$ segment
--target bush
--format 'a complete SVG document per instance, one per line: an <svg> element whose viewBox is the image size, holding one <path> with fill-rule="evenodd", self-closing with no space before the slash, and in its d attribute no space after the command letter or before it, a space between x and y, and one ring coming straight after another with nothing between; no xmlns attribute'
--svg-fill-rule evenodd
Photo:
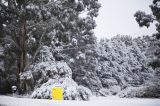
<svg viewBox="0 0 160 106"><path fill-rule="evenodd" d="M63 96L64 100L89 100L89 98L91 95L91 91L88 89L82 86L78 86L71 78L62 78L58 80L52 79L51 79L45 83L39 88L36 89L32 94L32 98L45 99L51 99L51 89L54 87L59 86L63 88L64 92L63 91Z"/></svg>
<svg viewBox="0 0 160 106"><path fill-rule="evenodd" d="M147 86L135 87L129 87L123 90L119 95L121 97L131 98L135 97L142 98L159 98L160 96L160 88L159 90L158 86L153 86L155 85L151 86Z"/></svg>

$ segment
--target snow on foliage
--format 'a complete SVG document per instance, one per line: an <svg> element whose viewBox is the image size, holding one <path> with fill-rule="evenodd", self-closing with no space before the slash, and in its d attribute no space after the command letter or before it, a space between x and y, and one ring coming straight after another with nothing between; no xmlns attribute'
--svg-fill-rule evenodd
<svg viewBox="0 0 160 106"><path fill-rule="evenodd" d="M88 100L90 95L91 95L91 91L88 89L84 87L80 86L77 85L72 78L72 71L69 66L68 66L66 62L62 61L55 61L55 59L54 59L50 48L46 47L42 49L41 52L45 58L44 57L43 61L39 61L38 63L32 65L32 72L35 80L35 84L36 84L34 92L32 94L32 98L47 99L51 99L51 89L57 85L62 87L64 91L63 94L64 99L67 100Z"/></svg>
<svg viewBox="0 0 160 106"><path fill-rule="evenodd" d="M57 77L57 75L55 74L53 75L57 78L54 79L54 78L51 79L50 77L49 79L46 83L42 84L42 86L41 87L36 89L32 94L32 98L45 99L51 99L51 89L57 86L58 84L58 87L62 87L64 91L63 94L64 101L65 100L88 100L91 95L91 91L88 89L84 87L80 86L77 85L76 82L75 83L71 77L71 74L67 74L70 76L66 77ZM56 65L59 67L62 67L60 66ZM64 69L60 69L63 70L64 72ZM70 70L69 70L70 72L72 71ZM61 65L60 63L59 65ZM55 67L54 65L53 67Z"/></svg>
<svg viewBox="0 0 160 106"><path fill-rule="evenodd" d="M19 76L20 76L20 80L28 80L33 78L32 73L31 71L24 71L26 72L21 72Z"/></svg>
<svg viewBox="0 0 160 106"><path fill-rule="evenodd" d="M33 73L33 78L35 82L36 87L42 84L47 82L49 78L53 78L57 77L53 75L55 71L50 68L56 69L54 63L55 61L68 60L64 57L67 56L62 51L58 50L60 46L63 49L71 49L67 47L69 43L72 43L72 37L74 42L74 43L78 42L77 48L86 46L88 44L93 44L94 38L91 37L94 35L93 30L96 26L94 18L98 16L98 11L101 5L95 0L88 1L86 0L49 0L38 3L34 0L27 2L19 0L14 0L10 1L4 0L1 3L0 15L0 19L4 21L0 25L2 30L1 33L3 34L2 38L11 38L8 40L13 42L4 42L3 40L3 45L6 46L5 50L7 52L4 59L8 61L5 64L7 76L15 70L21 69L14 73L16 76L18 72L22 72L21 74L22 79L25 79L29 77L23 78L23 77L28 75L28 71L32 70L32 74L29 74L31 77ZM73 56L71 53L71 57L76 61L80 61L74 58L74 53L75 55L82 50L77 50L77 52L73 51ZM79 15L84 12L86 12L87 16L86 18L81 18ZM24 67L27 67L29 62L34 64L26 70ZM92 65L89 70L91 73L94 69L94 66ZM26 86L29 81L25 81L22 85ZM33 70L38 67L37 64L42 67L37 69L38 71ZM55 74L60 77L68 74L62 75L64 74ZM87 39L83 39L85 38L81 37L86 35L88 35ZM27 58L26 54L29 54L31 58ZM85 50L83 48L82 53L85 53ZM15 32L13 37L11 32ZM85 66L81 68L84 68L88 71ZM19 34L24 31L26 33ZM71 45L73 49L75 45ZM79 55L84 58L84 55ZM51 67L47 70L46 67ZM12 61L12 64L8 63ZM39 65L44 63L45 65ZM61 42L57 44L56 42ZM39 53L39 48L41 50ZM8 33L7 35L4 33ZM65 46L64 48L61 46ZM5 5L8 4L10 5ZM17 39L12 39L15 38Z"/></svg>
<svg viewBox="0 0 160 106"><path fill-rule="evenodd" d="M136 97L141 98L150 98L155 97L156 98L160 97L159 91L160 91L160 90L157 85L156 87L154 84L150 85L145 85L138 87L129 87L125 89L117 95L119 95L119 97L125 98L123 97L130 98Z"/></svg>
<svg viewBox="0 0 160 106"><path fill-rule="evenodd" d="M133 41L133 40L131 37L127 36L117 36L109 40L103 40L100 42L99 49L99 68L98 75L102 83L103 87L109 89L109 90L113 90L112 86L118 86L121 88L116 88L114 89L118 89L113 91L113 94L115 94L129 86L137 87L142 85L148 82L151 83L152 83L151 79L153 78L154 72L152 68L147 66L147 62L146 64L147 59L145 55L137 45L137 43Z"/></svg>
<svg viewBox="0 0 160 106"><path fill-rule="evenodd" d="M73 45L77 45L77 39L73 38L72 41Z"/></svg>
<svg viewBox="0 0 160 106"><path fill-rule="evenodd" d="M85 54L81 52L79 52L77 57L75 58L78 59L85 59Z"/></svg>
<svg viewBox="0 0 160 106"><path fill-rule="evenodd" d="M44 45L40 51L40 53L42 57L41 56L41 61L45 62L46 61L55 61L55 60L51 51L51 47L45 46Z"/></svg>
<svg viewBox="0 0 160 106"><path fill-rule="evenodd" d="M47 82L42 84L40 88L38 88L33 92L32 97L32 98L47 99L51 99L51 89L57 85L58 82L58 85L62 87L64 90L63 96L65 100L88 100L90 95L91 95L91 91L84 87L79 86L73 81L71 77L72 73L71 69L67 66L66 67L66 63L58 63L54 65L52 64L47 64L50 66L45 68L45 71L41 72L43 73L42 78L48 77L48 81ZM39 81L42 81L41 77Z"/></svg>
<svg viewBox="0 0 160 106"><path fill-rule="evenodd" d="M68 65L64 62L41 62L37 64L36 64L33 69L34 78L36 79L37 83L38 86L42 84L50 79L55 79L64 78L68 77L66 78L71 78L72 74L72 72Z"/></svg>

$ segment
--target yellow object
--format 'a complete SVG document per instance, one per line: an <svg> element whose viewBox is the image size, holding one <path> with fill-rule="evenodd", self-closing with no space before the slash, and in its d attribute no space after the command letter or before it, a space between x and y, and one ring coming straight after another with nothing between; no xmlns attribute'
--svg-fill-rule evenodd
<svg viewBox="0 0 160 106"><path fill-rule="evenodd" d="M51 97L52 95L52 100L63 100L63 88L61 87L54 87L56 88L52 88Z"/></svg>

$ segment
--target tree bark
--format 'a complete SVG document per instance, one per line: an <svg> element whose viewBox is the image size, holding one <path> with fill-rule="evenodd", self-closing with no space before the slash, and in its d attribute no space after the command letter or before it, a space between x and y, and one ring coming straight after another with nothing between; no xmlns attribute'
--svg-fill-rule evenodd
<svg viewBox="0 0 160 106"><path fill-rule="evenodd" d="M26 19L24 14L23 13L20 17L19 26L19 30L20 28L19 33L19 46L21 49L19 52L18 56L16 57L18 57L17 62L17 71L18 75L19 87L22 92L23 90L23 94L26 90L26 86L21 86L25 84L23 81L21 81L19 74L22 72L26 71L24 70L27 63L27 52L26 37Z"/></svg>
<svg viewBox="0 0 160 106"><path fill-rule="evenodd" d="M19 39L19 43L21 50L19 56L18 62L19 66L18 64L19 69L18 67L19 71L19 73L24 71L24 69L26 65L26 59L27 61L26 57L27 53L26 52L27 47L26 49L26 21L25 16L22 16L20 22L20 30Z"/></svg>

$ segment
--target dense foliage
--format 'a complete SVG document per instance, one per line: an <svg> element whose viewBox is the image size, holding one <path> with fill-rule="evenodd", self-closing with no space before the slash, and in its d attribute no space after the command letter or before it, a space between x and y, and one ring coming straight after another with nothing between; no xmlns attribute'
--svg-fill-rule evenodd
<svg viewBox="0 0 160 106"><path fill-rule="evenodd" d="M51 99L51 88L56 86L57 84L64 88L64 99L71 100L88 100L91 95L99 95L104 96L117 94L121 97L159 97L160 92L159 85L160 87L159 52L160 48L159 43L159 0L155 0L151 6L153 15L147 15L143 12L138 11L135 15L137 21L140 25L149 27L151 22L156 21L157 32L156 37L147 36L135 38L128 36L118 35L110 39L101 39L98 43L93 31L96 26L95 19L98 15L98 11L100 7L98 0L43 0L38 2L33 0L0 0L0 68L0 93L11 93L11 88L14 84L18 87L17 94L23 94L30 93L32 98L47 99Z"/></svg>
<svg viewBox="0 0 160 106"><path fill-rule="evenodd" d="M157 39L159 39L156 43L153 43L157 46L155 51L155 53L154 51L155 57L152 61L151 64L153 67L154 68L160 67L160 2L159 0L153 0L153 4L150 5L150 6L152 13L153 14L146 14L145 12L141 11L137 11L134 16L136 17L136 20L141 28L142 27L144 26L148 28L150 25L150 24L154 22L155 23L156 31L158 32L152 35Z"/></svg>

